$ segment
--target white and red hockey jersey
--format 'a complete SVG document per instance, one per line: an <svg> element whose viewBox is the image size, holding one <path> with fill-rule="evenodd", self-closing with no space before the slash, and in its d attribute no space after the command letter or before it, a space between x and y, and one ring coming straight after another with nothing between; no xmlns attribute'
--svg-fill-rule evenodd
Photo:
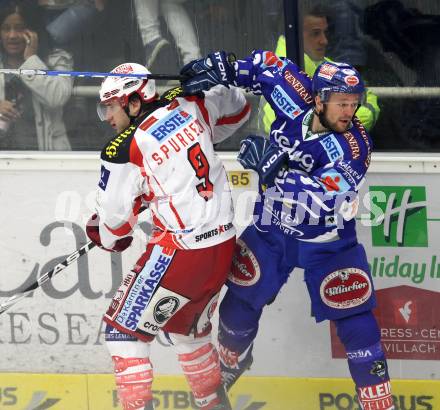
<svg viewBox="0 0 440 410"><path fill-rule="evenodd" d="M241 91L234 87L228 88L219 85L204 93L204 99L198 96L178 97L144 117L142 121L130 126L107 144L101 154L101 174L97 195L97 212L100 217L99 229L103 247L111 248L117 239L130 235L137 220L137 214L142 204L148 203L152 214L154 227L152 241L165 246L180 249L204 248L226 241L235 235L233 224L233 204L226 172L220 159L215 152L213 144L218 143L230 136L248 120L250 113L250 107Z"/></svg>

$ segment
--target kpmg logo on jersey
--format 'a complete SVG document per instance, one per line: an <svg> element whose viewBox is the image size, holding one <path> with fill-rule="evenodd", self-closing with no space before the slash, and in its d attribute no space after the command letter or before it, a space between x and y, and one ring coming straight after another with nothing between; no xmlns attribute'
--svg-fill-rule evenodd
<svg viewBox="0 0 440 410"><path fill-rule="evenodd" d="M320 140L320 144L322 145L328 156L328 157L332 162L343 157L343 150L340 145L339 143L333 134L331 134Z"/></svg>
<svg viewBox="0 0 440 410"><path fill-rule="evenodd" d="M369 189L370 194L371 218L375 223L371 225L372 239L373 246L396 247L428 247L427 209L426 190L424 186L370 186Z"/></svg>
<svg viewBox="0 0 440 410"><path fill-rule="evenodd" d="M272 99L280 110L290 118L294 119L303 113L303 111L290 97L282 88L280 85L276 85L271 94Z"/></svg>
<svg viewBox="0 0 440 410"><path fill-rule="evenodd" d="M193 120L192 116L186 112L182 110L173 110L164 117L154 124L149 130L150 134L159 141L161 141L180 129L186 125Z"/></svg>

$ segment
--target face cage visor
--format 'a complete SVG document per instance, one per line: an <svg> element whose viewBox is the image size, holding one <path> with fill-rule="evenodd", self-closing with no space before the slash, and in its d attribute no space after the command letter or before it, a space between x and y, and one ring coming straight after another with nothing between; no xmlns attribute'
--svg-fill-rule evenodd
<svg viewBox="0 0 440 410"><path fill-rule="evenodd" d="M322 103L328 103L331 94L334 93L348 94L359 95L359 102L358 107L359 107L365 104L366 100L366 94L365 92L359 93L348 93L345 91L341 90L341 91L333 89L320 89L317 94L321 99Z"/></svg>
<svg viewBox="0 0 440 410"><path fill-rule="evenodd" d="M120 110L124 111L123 105L122 104L119 98L115 98L102 102L98 102L97 107L97 112L98 116L101 121L105 121L111 116L115 114Z"/></svg>

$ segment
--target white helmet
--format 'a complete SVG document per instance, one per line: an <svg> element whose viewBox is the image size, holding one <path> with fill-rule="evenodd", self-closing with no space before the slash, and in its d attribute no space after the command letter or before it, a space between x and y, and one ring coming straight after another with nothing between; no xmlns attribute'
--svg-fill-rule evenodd
<svg viewBox="0 0 440 410"><path fill-rule="evenodd" d="M155 85L155 81L151 79L146 79L130 77L107 77L102 83L99 91L100 101L102 104L116 99L120 101L122 107L126 107L128 105L129 97L135 93L141 98L142 102L147 103L155 100L158 96ZM150 74L150 71L146 67L136 63L124 63L115 68L110 72L117 73L144 74Z"/></svg>

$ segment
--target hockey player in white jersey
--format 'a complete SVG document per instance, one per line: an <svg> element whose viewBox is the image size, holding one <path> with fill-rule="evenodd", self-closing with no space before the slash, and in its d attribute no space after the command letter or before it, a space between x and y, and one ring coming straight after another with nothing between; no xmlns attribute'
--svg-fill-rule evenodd
<svg viewBox="0 0 440 410"><path fill-rule="evenodd" d="M118 132L106 145L101 152L101 176L97 191L96 213L91 218L87 227L88 236L102 248L111 251L122 251L131 244L133 230L141 207L150 207L154 226L152 235L146 249L130 272L125 276L104 317L107 324L106 342L113 360L119 398L124 409L153 409L152 385L153 373L150 358L150 343L160 331L165 332L170 342L175 347L180 364L199 407L206 410L230 409L230 405L221 385L220 366L217 352L211 341L211 318L222 286L226 281L235 244L235 230L232 223L233 215L232 199L226 173L213 145L232 135L249 117L250 107L239 89L220 86L196 96L178 96L174 98L158 98L154 81L124 77L108 77L101 84L98 115ZM127 63L114 68L114 73L150 73L145 67L134 63Z"/></svg>

